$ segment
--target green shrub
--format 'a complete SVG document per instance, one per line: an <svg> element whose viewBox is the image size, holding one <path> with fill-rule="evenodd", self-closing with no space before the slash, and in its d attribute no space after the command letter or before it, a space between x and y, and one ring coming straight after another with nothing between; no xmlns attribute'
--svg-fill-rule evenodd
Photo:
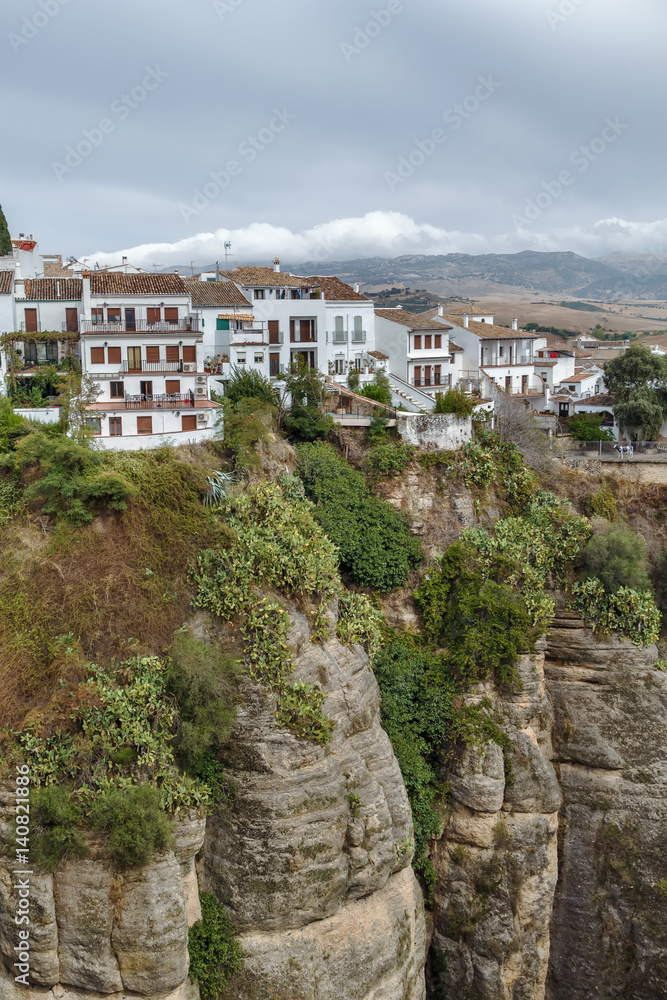
<svg viewBox="0 0 667 1000"><path fill-rule="evenodd" d="M260 442L268 441L271 428L276 416L276 408L260 399L243 397L234 402L226 397L223 403L224 435L225 442L233 454L236 469L240 472L258 469L260 464L257 446Z"/></svg>
<svg viewBox="0 0 667 1000"><path fill-rule="evenodd" d="M271 407L278 407L280 403L280 397L268 378L253 368L240 366L233 368L231 375L225 389L225 397L229 403L238 403L246 399L253 399L261 401Z"/></svg>
<svg viewBox="0 0 667 1000"><path fill-rule="evenodd" d="M601 485L597 492L588 495L583 499L583 503L586 514L590 517L604 519L611 522L616 520L617 514L617 508L616 499L611 485L609 480L605 480Z"/></svg>
<svg viewBox="0 0 667 1000"><path fill-rule="evenodd" d="M227 741L234 723L237 693L236 688L236 662L222 654L217 645L196 638L183 629L176 633L165 675L166 689L177 700L179 725L175 747L177 760L186 773L206 781L219 798L224 790L224 770L218 758L219 751Z"/></svg>
<svg viewBox="0 0 667 1000"><path fill-rule="evenodd" d="M24 502L23 495L20 489L12 483L0 481L0 527L9 523L14 516L24 509Z"/></svg>
<svg viewBox="0 0 667 1000"><path fill-rule="evenodd" d="M372 383L365 386L361 393L365 397L387 405L392 405L392 397L389 379L383 371L378 371L376 374Z"/></svg>
<svg viewBox="0 0 667 1000"><path fill-rule="evenodd" d="M349 389L353 392L357 393L359 389L360 383L360 376L358 370L354 368L351 368L348 374L347 378L347 382Z"/></svg>
<svg viewBox="0 0 667 1000"><path fill-rule="evenodd" d="M650 591L637 591L623 586L610 594L600 581L593 577L574 584L572 605L596 634L607 634L616 632L638 646L647 646L659 640L661 617Z"/></svg>
<svg viewBox="0 0 667 1000"><path fill-rule="evenodd" d="M285 383L287 391L291 397L290 409L284 418L284 428L291 438L302 441L312 441L327 437L334 425L332 417L322 411L326 393L325 377L317 370L300 361L292 363L288 372L280 376Z"/></svg>
<svg viewBox="0 0 667 1000"><path fill-rule="evenodd" d="M580 562L583 579L598 578L607 593L612 593L622 587L638 590L648 589L650 585L647 569L647 551L645 542L642 538L620 523L610 523L606 522L596 530L581 553Z"/></svg>
<svg viewBox="0 0 667 1000"><path fill-rule="evenodd" d="M339 608L337 626L337 637L342 644L359 644L365 647L371 661L381 646L385 624L384 616L381 610L373 605L367 596L350 591L346 591L339 597Z"/></svg>
<svg viewBox="0 0 667 1000"><path fill-rule="evenodd" d="M371 449L366 462L366 467L372 478L393 477L402 473L414 456L414 446L402 442L397 444L381 444Z"/></svg>
<svg viewBox="0 0 667 1000"><path fill-rule="evenodd" d="M613 441L614 437L611 431L602 427L603 414L583 413L574 414L568 423L570 435L574 440L583 441Z"/></svg>
<svg viewBox="0 0 667 1000"><path fill-rule="evenodd" d="M231 977L243 968L243 952L236 938L232 924L226 916L224 907L211 893L200 893L202 917L189 929L189 977L199 984L202 1000L211 1000L220 994Z"/></svg>
<svg viewBox="0 0 667 1000"><path fill-rule="evenodd" d="M121 867L143 866L150 861L155 851L169 849L172 841L171 824L160 804L160 793L154 785L142 784L123 788L111 788L96 798L91 809L91 819L96 828L108 833L108 849L115 862Z"/></svg>
<svg viewBox="0 0 667 1000"><path fill-rule="evenodd" d="M374 447L380 445L386 445L389 441L389 432L387 426L388 422L388 418L379 416L376 412L371 419L367 432L367 438L369 446Z"/></svg>
<svg viewBox="0 0 667 1000"><path fill-rule="evenodd" d="M315 505L314 516L337 548L342 569L359 585L385 591L404 585L410 572L421 560L421 550L418 540L410 533L406 519L386 501L372 494L362 473L355 470L328 445L318 443L299 447L298 475L302 478L307 496Z"/></svg>
<svg viewBox="0 0 667 1000"><path fill-rule="evenodd" d="M70 789L62 785L54 785L44 788L32 788L30 796L30 801L32 834L30 842L30 855L32 863L51 872L63 858L72 856L83 857L87 855L88 851L79 828L82 821L82 808L73 798Z"/></svg>
<svg viewBox="0 0 667 1000"><path fill-rule="evenodd" d="M13 412L14 401L6 396L0 396L0 453L8 451L12 449L17 439L28 434L34 425Z"/></svg>
<svg viewBox="0 0 667 1000"><path fill-rule="evenodd" d="M448 389L446 393L436 393L436 402L433 413L442 414L454 414L460 417L466 417L471 416L475 408L475 400L458 389Z"/></svg>

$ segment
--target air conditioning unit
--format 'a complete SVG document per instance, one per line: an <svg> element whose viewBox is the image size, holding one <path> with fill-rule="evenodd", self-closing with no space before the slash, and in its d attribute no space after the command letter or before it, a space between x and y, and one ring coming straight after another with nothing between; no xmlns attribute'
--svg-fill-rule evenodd
<svg viewBox="0 0 667 1000"><path fill-rule="evenodd" d="M198 369L196 363L190 363L186 364L184 363L182 367L183 372L194 372Z"/></svg>
<svg viewBox="0 0 667 1000"><path fill-rule="evenodd" d="M196 384L201 385L205 385L207 380L206 376L200 375L196 377Z"/></svg>
<svg viewBox="0 0 667 1000"><path fill-rule="evenodd" d="M197 386L195 391L197 396L206 396L206 388L202 386Z"/></svg>
<svg viewBox="0 0 667 1000"><path fill-rule="evenodd" d="M197 415L197 419L198 423L203 424L207 423L208 419L208 414L204 413L200 413L198 414Z"/></svg>

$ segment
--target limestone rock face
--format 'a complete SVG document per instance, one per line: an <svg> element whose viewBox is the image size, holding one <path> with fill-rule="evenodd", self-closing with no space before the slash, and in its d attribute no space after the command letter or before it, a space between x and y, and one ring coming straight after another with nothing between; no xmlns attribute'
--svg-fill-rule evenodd
<svg viewBox="0 0 667 1000"><path fill-rule="evenodd" d="M84 1000L102 995L170 996L170 1000L196 1000L199 991L188 981L188 925L200 916L193 857L203 844L205 821L192 813L174 825L174 850L156 856L145 868L115 872L100 843L91 837L89 858L63 861L52 874L30 874L30 973L35 990L14 984L12 966L17 939L15 923L16 901L9 859L0 859L0 1000L36 995L60 999L69 992ZM9 811L13 804L8 791L0 793L0 828L7 836ZM50 988L46 995L36 987Z"/></svg>
<svg viewBox="0 0 667 1000"><path fill-rule="evenodd" d="M564 799L561 821L560 871L552 926L551 964L548 993L550 1000L581 1000L597 997L631 1000L654 1000L667 996L667 880L667 813L667 676L655 669L656 647L642 650L614 636L597 639L573 619L562 616L550 634L545 679L556 710L555 753Z"/></svg>
<svg viewBox="0 0 667 1000"><path fill-rule="evenodd" d="M253 958L247 976L274 978L292 943L294 960L305 972L294 988L305 989L317 967L319 996L393 1000L424 997L425 936L421 895L411 869L412 821L405 788L389 740L379 724L379 690L362 648L343 646L334 638L323 646L311 644L306 618L291 607L293 626L290 642L296 654L295 680L321 684L326 696L324 713L337 722L332 742L324 749L275 727L275 698L263 688L248 684L226 760L226 771L235 786L233 806L209 818L200 877L205 887L226 903L241 934L241 944ZM236 981L231 995L240 1000L254 996L249 985ZM391 937L381 941L376 926Z"/></svg>
<svg viewBox="0 0 667 1000"><path fill-rule="evenodd" d="M537 656L523 656L517 666L523 685L518 695L505 695L487 685L477 691L476 698L490 697L510 739L511 778L506 779L502 749L495 744L469 751L450 774L451 799L443 835L435 847L433 859L437 880L435 895L435 925L429 974L434 995L456 996L458 1000L544 1000L549 954L549 931L557 873L557 831L561 792L550 760L552 711L544 684L544 650L540 648Z"/></svg>

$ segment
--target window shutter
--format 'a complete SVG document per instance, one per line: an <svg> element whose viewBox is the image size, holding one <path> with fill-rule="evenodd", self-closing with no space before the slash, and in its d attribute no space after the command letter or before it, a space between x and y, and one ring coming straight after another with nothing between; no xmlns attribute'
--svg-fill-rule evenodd
<svg viewBox="0 0 667 1000"><path fill-rule="evenodd" d="M37 332L38 328L37 319L37 308L25 308L25 332Z"/></svg>
<svg viewBox="0 0 667 1000"><path fill-rule="evenodd" d="M179 394L180 392L180 380L168 379L165 382L165 390L168 395Z"/></svg>
<svg viewBox="0 0 667 1000"><path fill-rule="evenodd" d="M91 364L105 364L105 354L104 347L91 347Z"/></svg>
<svg viewBox="0 0 667 1000"><path fill-rule="evenodd" d="M422 341L421 335L415 335L414 338L414 350L421 350L421 339Z"/></svg>
<svg viewBox="0 0 667 1000"><path fill-rule="evenodd" d="M182 350L183 352L183 362L193 363L197 361L196 350L196 345L185 345Z"/></svg>
<svg viewBox="0 0 667 1000"><path fill-rule="evenodd" d="M137 416L137 434L148 434L152 433L152 417L148 416Z"/></svg>
<svg viewBox="0 0 667 1000"><path fill-rule="evenodd" d="M146 347L146 360L152 362L159 362L160 358L160 346L151 345Z"/></svg>
<svg viewBox="0 0 667 1000"><path fill-rule="evenodd" d="M121 347L108 347L107 351L108 363L111 364L121 364Z"/></svg>
<svg viewBox="0 0 667 1000"><path fill-rule="evenodd" d="M434 338L434 342L435 349L441 349L442 345L442 335L435 335Z"/></svg>
<svg viewBox="0 0 667 1000"><path fill-rule="evenodd" d="M171 324L176 324L178 321L178 307L165 307L164 313L166 321Z"/></svg>
<svg viewBox="0 0 667 1000"><path fill-rule="evenodd" d="M197 419L196 415L185 415L181 417L182 421L182 431L192 431L197 429Z"/></svg>
<svg viewBox="0 0 667 1000"><path fill-rule="evenodd" d="M178 345L166 345L166 360L170 362L178 361L180 360L179 349Z"/></svg>
<svg viewBox="0 0 667 1000"><path fill-rule="evenodd" d="M218 318L216 322L216 330L230 330L230 322L228 319L224 319Z"/></svg>
<svg viewBox="0 0 667 1000"><path fill-rule="evenodd" d="M161 318L161 309L158 307L147 307L147 323L156 323L160 322Z"/></svg>

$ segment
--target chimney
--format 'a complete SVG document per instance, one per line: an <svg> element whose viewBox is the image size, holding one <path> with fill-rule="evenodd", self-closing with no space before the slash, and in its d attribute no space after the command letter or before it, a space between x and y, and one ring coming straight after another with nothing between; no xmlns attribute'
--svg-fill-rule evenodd
<svg viewBox="0 0 667 1000"><path fill-rule="evenodd" d="M279 273L280 271L280 262L279 258L275 258L273 263L274 271L274 272Z"/></svg>
<svg viewBox="0 0 667 1000"><path fill-rule="evenodd" d="M443 317L444 315L444 307L443 303L439 303L437 313L438 317Z"/></svg>
<svg viewBox="0 0 667 1000"><path fill-rule="evenodd" d="M359 293L360 291L360 284L359 282L355 282L353 286L353 289L355 293Z"/></svg>
<svg viewBox="0 0 667 1000"><path fill-rule="evenodd" d="M469 317L467 313L464 313L463 318L463 327L466 329L470 328L469 327Z"/></svg>
<svg viewBox="0 0 667 1000"><path fill-rule="evenodd" d="M216 281L220 281L220 268L219 261L216 261Z"/></svg>
<svg viewBox="0 0 667 1000"><path fill-rule="evenodd" d="M518 331L518 318L515 318L512 322L512 330L517 331Z"/></svg>

